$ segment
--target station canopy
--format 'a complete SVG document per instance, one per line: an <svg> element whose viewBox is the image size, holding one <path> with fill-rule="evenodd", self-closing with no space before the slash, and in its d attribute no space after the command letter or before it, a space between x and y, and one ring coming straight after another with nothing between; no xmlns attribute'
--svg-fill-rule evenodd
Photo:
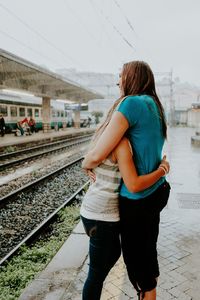
<svg viewBox="0 0 200 300"><path fill-rule="evenodd" d="M92 91L79 85L74 82L65 79L55 73L34 64L2 49L0 49L0 89L11 89L30 93L36 96L41 97L49 97L53 99L65 99L70 100L77 103L84 103L90 101L88 100L103 98L103 96Z"/></svg>

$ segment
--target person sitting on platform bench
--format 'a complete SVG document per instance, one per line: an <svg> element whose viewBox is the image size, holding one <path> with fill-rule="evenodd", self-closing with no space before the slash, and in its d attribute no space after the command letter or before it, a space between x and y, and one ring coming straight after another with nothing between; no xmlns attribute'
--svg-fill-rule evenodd
<svg viewBox="0 0 200 300"><path fill-rule="evenodd" d="M31 133L36 132L37 132L36 126L36 122L35 121L31 116L28 122L28 124L30 128Z"/></svg>
<svg viewBox="0 0 200 300"><path fill-rule="evenodd" d="M25 132L27 134L30 135L30 128L28 124L28 120L29 119L25 118L21 121L17 122L17 128L20 132L22 137L23 136ZM16 131L16 135L18 135L17 133Z"/></svg>

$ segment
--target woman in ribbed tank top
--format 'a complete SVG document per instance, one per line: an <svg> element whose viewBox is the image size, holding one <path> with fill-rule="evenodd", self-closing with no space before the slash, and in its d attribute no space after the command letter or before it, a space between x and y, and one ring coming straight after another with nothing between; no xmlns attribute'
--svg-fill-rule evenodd
<svg viewBox="0 0 200 300"><path fill-rule="evenodd" d="M88 275L83 288L83 300L99 300L105 278L120 256L122 251L130 280L138 293L138 299L156 300L156 283L159 275L156 246L160 212L167 203L170 188L164 177L169 172L169 164L164 156L161 161L161 154L166 132L166 125L162 106L156 94L153 74L147 63L135 61L124 65L121 75L120 83L121 97L115 102L103 124L97 129L93 141L93 145L83 161L83 167L94 180L90 186L83 200L80 212L84 227L90 239L89 244L89 268ZM126 137L122 137L126 133Z"/></svg>

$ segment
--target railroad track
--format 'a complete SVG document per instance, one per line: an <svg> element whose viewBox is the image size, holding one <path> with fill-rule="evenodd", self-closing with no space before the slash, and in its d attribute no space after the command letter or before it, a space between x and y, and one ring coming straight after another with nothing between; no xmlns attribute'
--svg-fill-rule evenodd
<svg viewBox="0 0 200 300"><path fill-rule="evenodd" d="M33 230L19 243L7 254L0 260L0 266L4 264L7 261L18 251L21 246L28 242L31 243L31 241L35 239L36 237L40 235L41 231L45 229L56 217L61 210L62 209L68 205L70 205L76 197L79 194L89 185L89 181L82 186L70 197L61 205L51 214L42 222Z"/></svg>
<svg viewBox="0 0 200 300"><path fill-rule="evenodd" d="M92 134L88 134L80 137L73 137L69 139L55 142L43 145L35 146L34 147L16 151L14 152L3 154L0 155L0 170L4 170L17 164L19 164L26 161L34 159L38 157L53 153L59 151L61 151L67 148L75 146L90 141Z"/></svg>
<svg viewBox="0 0 200 300"><path fill-rule="evenodd" d="M0 233L2 241L0 259L0 266L18 250L20 246L34 237L46 226L47 226L59 211L65 206L72 202L75 197L88 185L88 178L81 170L81 165L82 157L71 162L51 173L0 199L1 210L0 212L1 216Z"/></svg>

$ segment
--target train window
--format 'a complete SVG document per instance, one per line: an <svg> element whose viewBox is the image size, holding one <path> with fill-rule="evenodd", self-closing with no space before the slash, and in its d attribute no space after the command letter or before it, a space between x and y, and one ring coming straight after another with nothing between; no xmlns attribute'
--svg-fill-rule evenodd
<svg viewBox="0 0 200 300"><path fill-rule="evenodd" d="M10 110L11 116L12 117L16 117L17 115L17 107L15 106L11 106Z"/></svg>
<svg viewBox="0 0 200 300"><path fill-rule="evenodd" d="M65 112L61 111L61 117L64 117L64 113Z"/></svg>
<svg viewBox="0 0 200 300"><path fill-rule="evenodd" d="M39 109L35 109L35 117L39 117Z"/></svg>
<svg viewBox="0 0 200 300"><path fill-rule="evenodd" d="M25 115L25 108L24 107L20 107L19 110L19 115L20 117L24 117Z"/></svg>
<svg viewBox="0 0 200 300"><path fill-rule="evenodd" d="M52 110L52 117L56 117L56 111L54 110Z"/></svg>
<svg viewBox="0 0 200 300"><path fill-rule="evenodd" d="M0 114L3 114L3 116L7 116L8 114L7 106L5 105L0 105Z"/></svg>
<svg viewBox="0 0 200 300"><path fill-rule="evenodd" d="M60 117L60 111L57 111L57 117Z"/></svg>
<svg viewBox="0 0 200 300"><path fill-rule="evenodd" d="M67 119L68 115L67 111L65 111L65 112L65 116Z"/></svg>
<svg viewBox="0 0 200 300"><path fill-rule="evenodd" d="M27 108L27 115L28 117L32 117L33 116L32 112L32 108Z"/></svg>

